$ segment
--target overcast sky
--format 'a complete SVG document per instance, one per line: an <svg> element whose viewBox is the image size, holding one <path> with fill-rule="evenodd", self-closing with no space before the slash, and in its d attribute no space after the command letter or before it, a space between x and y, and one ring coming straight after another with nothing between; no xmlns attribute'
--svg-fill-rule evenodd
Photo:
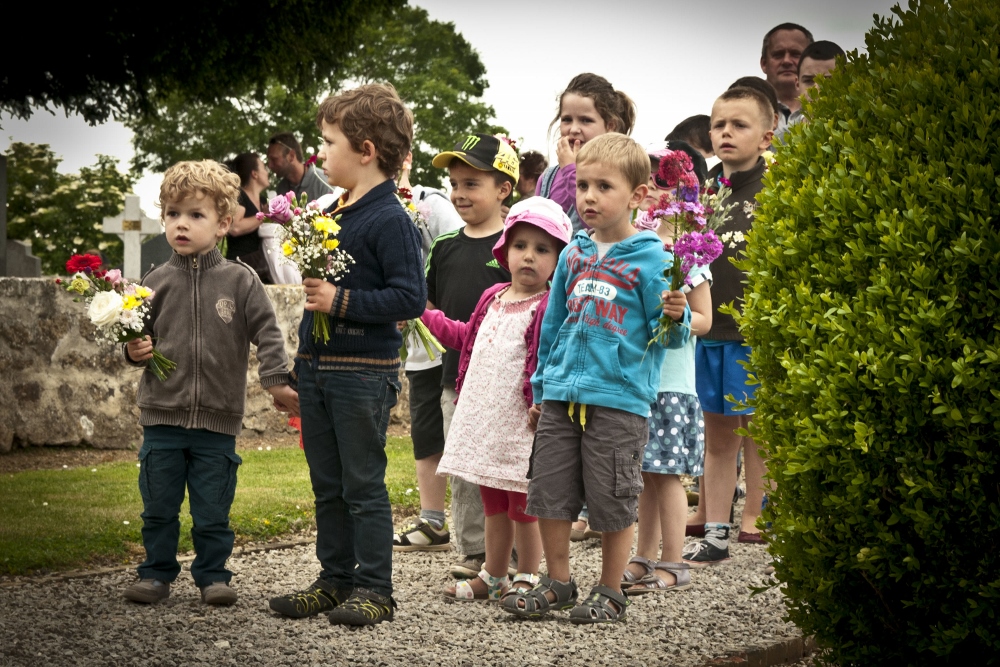
<svg viewBox="0 0 1000 667"><path fill-rule="evenodd" d="M847 50L864 50L864 34L873 26L873 14L888 15L895 2L884 0L800 0L796 2L733 0L682 2L675 0L553 1L461 2L454 0L410 0L428 11L432 19L454 23L456 28L480 53L490 86L484 99L495 108L497 122L524 141L520 147L554 153L546 132L557 112L555 99L574 75L585 71L600 74L635 100L638 111L633 135L643 146L661 140L676 123L691 115L710 112L712 102L733 80L746 75L761 75L759 64L762 37L771 27L784 22L799 23L812 31L816 39L832 40ZM95 161L96 152L118 157L124 170L132 154L129 131L117 122L91 128L78 117L53 116L43 111L24 122L0 116L0 147L5 150L10 140L48 144L63 158L62 171L74 171ZM147 174L137 186L146 213L154 213L152 203L158 189L159 176Z"/></svg>

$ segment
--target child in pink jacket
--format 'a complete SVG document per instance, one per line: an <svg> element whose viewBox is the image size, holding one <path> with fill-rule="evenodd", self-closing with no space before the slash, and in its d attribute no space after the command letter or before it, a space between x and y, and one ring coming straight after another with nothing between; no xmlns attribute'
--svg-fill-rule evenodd
<svg viewBox="0 0 1000 667"><path fill-rule="evenodd" d="M561 250L570 242L571 221L555 202L534 196L516 203L507 216L503 234L492 251L498 262L511 272L511 282L496 285L484 291L468 323L449 320L438 310L426 310L421 319L443 344L461 352L456 388L460 396L437 473L454 475L479 485L485 511L486 562L478 577L447 588L444 595L460 600L498 600L509 590L534 587L542 552L536 518L525 514L528 466L534 436L528 422L528 408L533 404L530 379L535 369L541 324L548 297L548 285ZM518 572L511 583L506 572L516 540L518 553Z"/></svg>

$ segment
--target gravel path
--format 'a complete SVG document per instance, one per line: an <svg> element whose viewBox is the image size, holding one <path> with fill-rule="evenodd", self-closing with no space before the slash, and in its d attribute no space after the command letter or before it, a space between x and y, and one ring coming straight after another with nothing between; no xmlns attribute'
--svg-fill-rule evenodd
<svg viewBox="0 0 1000 667"><path fill-rule="evenodd" d="M240 555L229 561L241 599L233 608L213 608L202 604L185 566L167 601L148 607L123 600L122 591L135 578L132 570L63 580L14 579L0 582L0 666L71 665L337 665L344 664L429 666L446 665L698 665L735 649L766 645L799 634L792 625L782 621L780 594L774 590L749 598L748 586L762 584L769 558L764 547L733 543L731 563L693 572L695 587L686 592L638 598L629 610L627 623L610 626L584 627L571 625L564 611L540 621L521 621L489 605L447 602L439 592L450 580L446 573L454 554L397 554L394 560L395 596L400 605L394 622L357 630L330 626L325 617L297 620L282 618L268 610L267 598L306 587L318 573L312 545ZM598 541L573 544L573 572L584 593L596 582L601 554Z"/></svg>

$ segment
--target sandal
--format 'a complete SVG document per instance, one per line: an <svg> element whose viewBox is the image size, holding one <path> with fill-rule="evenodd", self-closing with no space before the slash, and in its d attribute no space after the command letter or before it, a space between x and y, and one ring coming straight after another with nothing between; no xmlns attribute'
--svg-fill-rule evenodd
<svg viewBox="0 0 1000 667"><path fill-rule="evenodd" d="M538 574L520 573L516 573L513 578L508 589L500 596L499 601L503 605L503 600L509 596L521 594L528 592L538 584L540 579Z"/></svg>
<svg viewBox="0 0 1000 667"><path fill-rule="evenodd" d="M445 588L444 596L449 599L462 602L482 601L497 602L508 589L509 581L508 576L498 577L493 577L485 570L481 570L477 576L486 584L487 588L486 592L476 592L469 580L458 581L452 589Z"/></svg>
<svg viewBox="0 0 1000 667"><path fill-rule="evenodd" d="M543 575L536 586L528 591L518 592L505 596L502 602L502 608L508 612L524 618L540 618L552 610L563 610L575 607L578 596L578 588L572 579L568 582L562 582ZM546 596L549 591L554 594L555 600L550 602Z"/></svg>
<svg viewBox="0 0 1000 667"><path fill-rule="evenodd" d="M639 581L652 573L656 562L650 559L640 556L636 556L631 559L628 564L637 564L643 567L644 571L642 575L637 576L632 572L626 568L623 574L620 586L623 590L634 585Z"/></svg>
<svg viewBox="0 0 1000 667"><path fill-rule="evenodd" d="M627 608L630 602L623 594L606 586L599 585L592 588L589 596L570 611L570 622L577 624L613 623L625 619Z"/></svg>
<svg viewBox="0 0 1000 667"><path fill-rule="evenodd" d="M642 595L650 593L660 593L686 590L692 588L690 566L683 563L660 561L655 563L653 569L668 572L674 575L675 579L674 584L669 584L652 572L639 580L624 593L627 595Z"/></svg>

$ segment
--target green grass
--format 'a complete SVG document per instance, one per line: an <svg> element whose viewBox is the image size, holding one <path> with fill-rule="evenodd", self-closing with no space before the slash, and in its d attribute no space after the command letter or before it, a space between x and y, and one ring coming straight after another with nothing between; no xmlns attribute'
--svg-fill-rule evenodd
<svg viewBox="0 0 1000 667"><path fill-rule="evenodd" d="M0 574L13 575L102 564L123 563L141 551L142 501L138 490L136 462L117 463L85 468L30 471L4 475L0 482ZM239 541L261 541L311 528L314 524L314 506L307 466L302 451L296 447L260 451L252 449L238 451L243 459L230 521ZM386 483L395 513L417 513L419 507L411 440L407 437L389 437L387 444L388 465ZM180 552L191 550L189 509L186 500L181 510Z"/></svg>

